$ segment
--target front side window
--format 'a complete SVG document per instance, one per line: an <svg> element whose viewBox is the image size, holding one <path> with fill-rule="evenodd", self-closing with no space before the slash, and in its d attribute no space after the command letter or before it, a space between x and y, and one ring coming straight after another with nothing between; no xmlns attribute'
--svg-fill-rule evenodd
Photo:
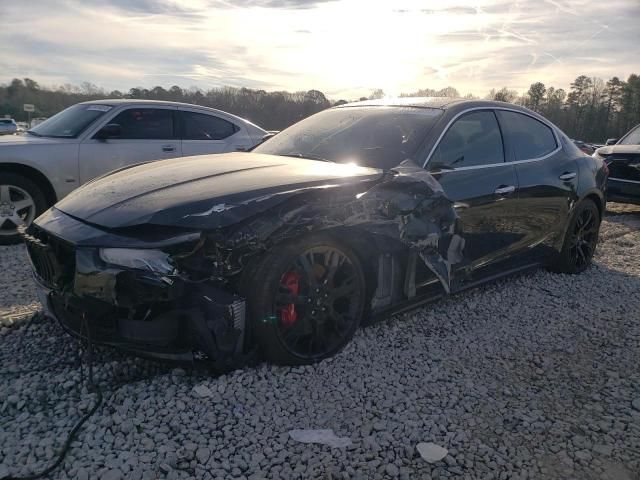
<svg viewBox="0 0 640 480"><path fill-rule="evenodd" d="M496 117L492 111L478 111L464 115L454 122L444 135L433 154L428 165L431 170L447 169L494 164L504 162L504 152L501 132Z"/></svg>
<svg viewBox="0 0 640 480"><path fill-rule="evenodd" d="M629 132L619 143L619 144L628 145L640 145L640 126L637 126L637 127Z"/></svg>
<svg viewBox="0 0 640 480"><path fill-rule="evenodd" d="M370 106L336 108L325 110L301 121L279 133L254 149L255 153L291 156L351 164L387 170L397 166L404 160L413 158L426 135L442 114L442 110L426 108Z"/></svg>
<svg viewBox="0 0 640 480"><path fill-rule="evenodd" d="M60 138L75 138L92 124L99 118L112 109L112 106L96 104L77 104L62 111L27 131L36 136Z"/></svg>
<svg viewBox="0 0 640 480"><path fill-rule="evenodd" d="M498 110L498 114L502 125L513 146L515 156L515 160L524 160L540 158L554 151L557 147L556 140L551 128L539 121L529 116L515 112Z"/></svg>
<svg viewBox="0 0 640 480"><path fill-rule="evenodd" d="M121 129L121 134L116 138L121 139L172 139L174 136L173 110L168 109L148 108L135 108L123 111L107 123L114 124L118 124Z"/></svg>
<svg viewBox="0 0 640 480"><path fill-rule="evenodd" d="M212 115L183 111L181 113L183 121L183 127L182 140L222 140L232 135L238 131L239 127L228 121Z"/></svg>

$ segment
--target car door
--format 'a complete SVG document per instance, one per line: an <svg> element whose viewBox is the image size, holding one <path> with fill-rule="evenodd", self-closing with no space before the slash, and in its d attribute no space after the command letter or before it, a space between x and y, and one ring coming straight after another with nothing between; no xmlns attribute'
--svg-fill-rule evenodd
<svg viewBox="0 0 640 480"><path fill-rule="evenodd" d="M177 108L170 106L155 106L141 105L128 107L115 113L100 126L119 125L120 134L104 139L97 139L99 128L80 144L79 163L80 181L83 183L106 172L129 165L149 161L178 157L182 155L179 139L177 137Z"/></svg>
<svg viewBox="0 0 640 480"><path fill-rule="evenodd" d="M575 156L567 153L563 148L559 137L551 126L536 118L525 113L506 110L496 110L504 134L507 148L507 159L514 164L519 183L519 192L514 220L516 230L521 234L521 239L516 247L526 253L527 260L532 263L545 260L553 253L553 245L562 240L572 204L577 200L578 165Z"/></svg>
<svg viewBox="0 0 640 480"><path fill-rule="evenodd" d="M488 109L470 111L459 116L447 129L435 147L426 165L427 170L439 181L448 197L453 201L460 221L461 234L465 240L464 255L466 268L470 274L507 256L520 238L514 233L513 222L514 202L518 194L518 184L514 165L506 162L503 138L495 113Z"/></svg>
<svg viewBox="0 0 640 480"><path fill-rule="evenodd" d="M187 156L248 150L254 143L248 133L247 129L241 124L223 116L193 109L179 109L182 148L183 156Z"/></svg>

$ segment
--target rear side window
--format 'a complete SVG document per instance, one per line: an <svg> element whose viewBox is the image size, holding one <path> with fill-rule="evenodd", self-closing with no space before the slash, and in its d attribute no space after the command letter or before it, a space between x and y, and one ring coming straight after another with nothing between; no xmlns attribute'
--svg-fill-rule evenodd
<svg viewBox="0 0 640 480"><path fill-rule="evenodd" d="M117 138L122 139L172 139L174 129L173 110L168 109L145 108L141 109L129 109L122 112L109 122L120 125L123 133Z"/></svg>
<svg viewBox="0 0 640 480"><path fill-rule="evenodd" d="M212 115L181 111L183 122L183 132L182 136L183 140L222 140L232 135L238 131L239 127L228 121Z"/></svg>
<svg viewBox="0 0 640 480"><path fill-rule="evenodd" d="M557 147L556 140L551 128L539 121L527 115L509 111L498 110L497 113L499 115L502 126L513 147L515 160L522 160L535 159L546 155L554 151Z"/></svg>
<svg viewBox="0 0 640 480"><path fill-rule="evenodd" d="M445 168L456 168L494 164L504 162L504 152L501 132L496 117L492 111L477 111L461 116L447 131L440 142L429 162L429 169L434 170Z"/></svg>

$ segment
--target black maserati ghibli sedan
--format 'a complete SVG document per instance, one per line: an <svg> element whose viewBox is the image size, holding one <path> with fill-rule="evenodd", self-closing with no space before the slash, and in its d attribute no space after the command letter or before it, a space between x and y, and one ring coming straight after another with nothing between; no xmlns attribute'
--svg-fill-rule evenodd
<svg viewBox="0 0 640 480"><path fill-rule="evenodd" d="M607 140L607 145L596 150L592 156L605 161L610 171L607 184L607 199L613 201L640 205L640 125L637 125L621 138Z"/></svg>
<svg viewBox="0 0 640 480"><path fill-rule="evenodd" d="M331 356L347 344L362 321L396 312L526 269L545 267L566 273L579 273L589 266L597 244L607 173L603 160L585 155L556 126L525 108L499 102L412 98L352 103L328 109L291 126L249 152L166 160L138 165L110 173L79 188L38 218L23 234L46 311L70 333L138 353L169 359L205 359L219 366L234 366L253 354L281 364L305 364Z"/></svg>

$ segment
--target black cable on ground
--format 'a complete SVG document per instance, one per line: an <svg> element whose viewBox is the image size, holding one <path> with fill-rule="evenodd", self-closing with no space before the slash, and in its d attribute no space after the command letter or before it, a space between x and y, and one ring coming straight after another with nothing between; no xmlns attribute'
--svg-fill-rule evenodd
<svg viewBox="0 0 640 480"><path fill-rule="evenodd" d="M15 476L11 475L3 477L0 480L33 480L45 477L59 467L64 460L77 433L84 424L98 409L101 405L103 400L103 396L98 384L94 382L93 375L93 345L91 339L90 329L87 322L86 316L83 316L83 329L86 328L87 334L85 338L87 342L88 378L89 388L96 392L97 399L94 405L76 424L70 432L55 462L48 467L43 471L25 476Z"/></svg>

